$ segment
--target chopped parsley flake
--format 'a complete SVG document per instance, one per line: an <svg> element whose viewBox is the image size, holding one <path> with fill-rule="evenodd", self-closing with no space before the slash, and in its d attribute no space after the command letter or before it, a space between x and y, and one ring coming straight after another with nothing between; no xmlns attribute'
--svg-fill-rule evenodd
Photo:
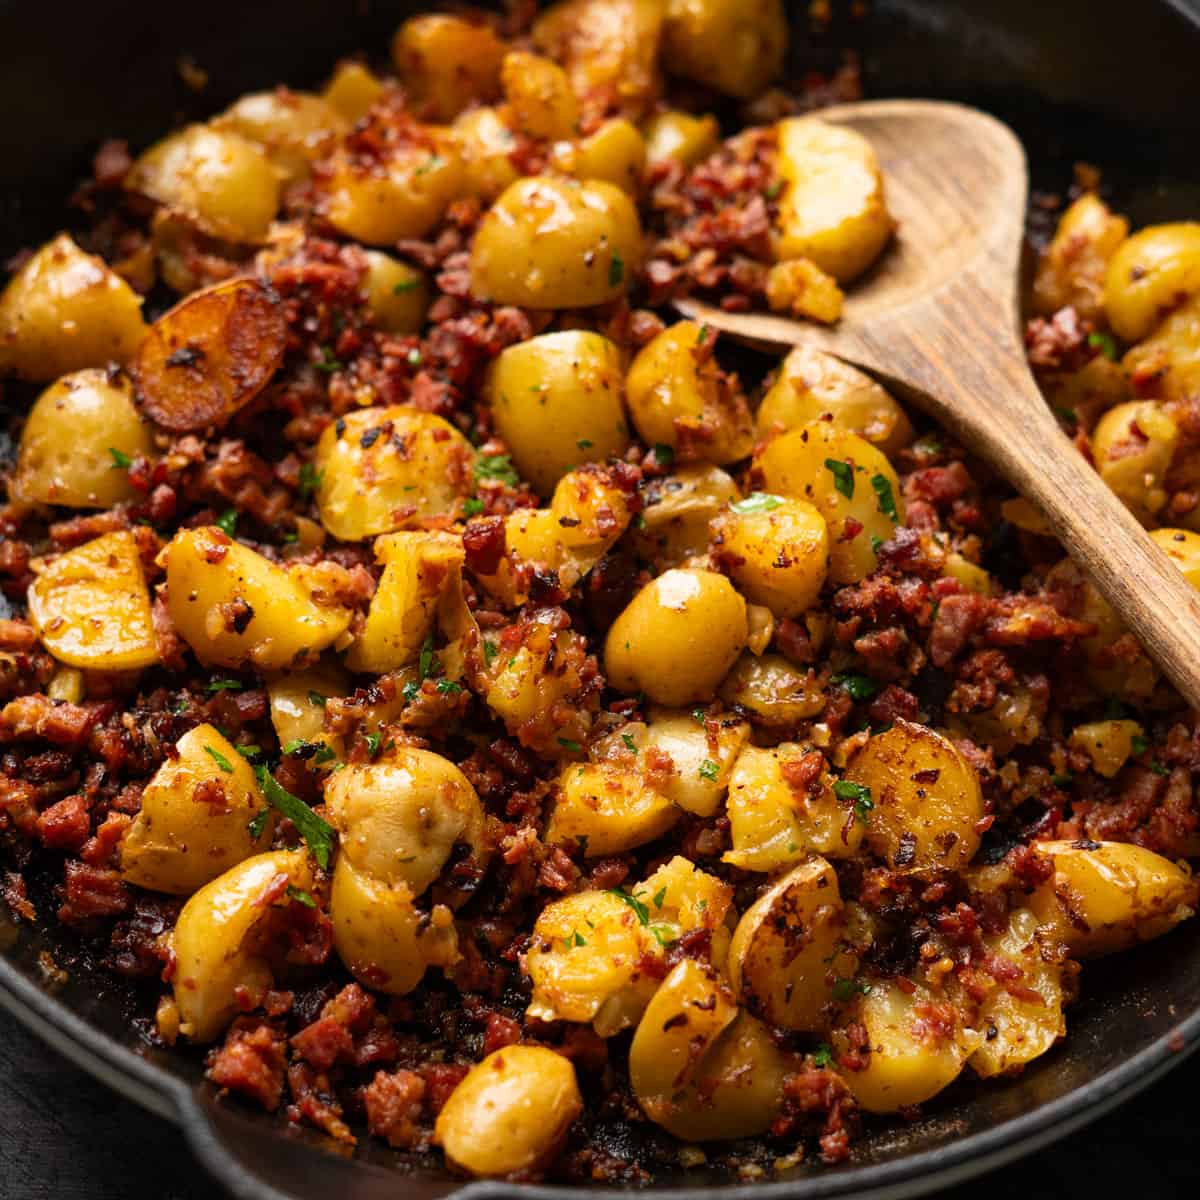
<svg viewBox="0 0 1200 1200"><path fill-rule="evenodd" d="M1151 771L1155 774L1162 777L1166 777L1170 775L1170 769L1164 764L1156 760L1151 762L1150 767Z"/></svg>
<svg viewBox="0 0 1200 1200"><path fill-rule="evenodd" d="M416 290L421 286L421 279L415 276L397 283L392 288L393 294L400 295Z"/></svg>
<svg viewBox="0 0 1200 1200"><path fill-rule="evenodd" d="M592 448L594 444L590 439L585 438L577 439L577 448L581 450L587 450Z"/></svg>
<svg viewBox="0 0 1200 1200"><path fill-rule="evenodd" d="M658 891L653 898L654 905L657 909L661 909L664 907L667 891L667 887L665 886Z"/></svg>
<svg viewBox="0 0 1200 1200"><path fill-rule="evenodd" d="M304 802L279 784L266 766L259 766L255 771L261 789L269 804L292 821L321 868L328 869L332 850L336 837L334 829Z"/></svg>
<svg viewBox="0 0 1200 1200"><path fill-rule="evenodd" d="M648 908L639 898L619 888L614 889L608 889L609 894L613 895L631 908L642 926L648 926L650 922L650 917Z"/></svg>
<svg viewBox="0 0 1200 1200"><path fill-rule="evenodd" d="M311 704L317 707L326 708L327 699L325 696L313 690L308 691L308 699Z"/></svg>
<svg viewBox="0 0 1200 1200"><path fill-rule="evenodd" d="M288 884L286 890L286 894L288 898L305 906L311 908L316 908L316 902L313 896L307 890Z"/></svg>
<svg viewBox="0 0 1200 1200"><path fill-rule="evenodd" d="M235 747L239 754L248 759L260 755L262 751L261 747L253 744L247 745L238 744Z"/></svg>
<svg viewBox="0 0 1200 1200"><path fill-rule="evenodd" d="M707 713L704 709L698 708L692 711L692 718L698 725L705 725L707 721Z"/></svg>
<svg viewBox="0 0 1200 1200"><path fill-rule="evenodd" d="M833 474L836 490L848 498L853 498L855 485L853 471L849 462L829 458L824 461L825 467Z"/></svg>
<svg viewBox="0 0 1200 1200"><path fill-rule="evenodd" d="M367 733L365 738L370 755L373 758L378 754L381 743L381 735L377 732Z"/></svg>
<svg viewBox="0 0 1200 1200"><path fill-rule="evenodd" d="M845 780L837 780L833 786L834 794L839 799L852 801L854 805L855 816L861 823L866 824L868 819L867 815L874 807L871 791L868 786Z"/></svg>
<svg viewBox="0 0 1200 1200"><path fill-rule="evenodd" d="M1116 361L1118 357L1118 352L1116 344L1112 336L1106 332L1094 331L1088 335L1087 343L1090 347L1099 349L1104 356L1111 361Z"/></svg>
<svg viewBox="0 0 1200 1200"><path fill-rule="evenodd" d="M832 675L831 682L845 689L851 698L856 702L870 699L878 693L879 685L870 677L860 674L849 672L840 672Z"/></svg>
<svg viewBox="0 0 1200 1200"><path fill-rule="evenodd" d="M465 515L470 516L480 515L484 510L484 503L481 499L474 497L469 497L464 502L464 511Z"/></svg>
<svg viewBox="0 0 1200 1200"><path fill-rule="evenodd" d="M669 467L674 462L675 452L671 446L663 443L657 443L653 448L654 456L660 464L665 467Z"/></svg>
<svg viewBox="0 0 1200 1200"><path fill-rule="evenodd" d="M459 695L463 690L462 684L445 678L437 680L436 689L439 694L447 696Z"/></svg>
<svg viewBox="0 0 1200 1200"><path fill-rule="evenodd" d="M221 771L228 773L233 773L234 768L229 759L214 747L210 745L205 745L204 749L212 758Z"/></svg>
<svg viewBox="0 0 1200 1200"><path fill-rule="evenodd" d="M225 690L234 691L238 691L243 689L244 685L241 681L234 679L217 679L208 684L206 690L210 694Z"/></svg>
<svg viewBox="0 0 1200 1200"><path fill-rule="evenodd" d="M820 1043L817 1047L812 1057L814 1066L820 1068L828 1067L832 1063L833 1053L832 1049L827 1043Z"/></svg>
<svg viewBox="0 0 1200 1200"><path fill-rule="evenodd" d="M265 830L270 814L270 808L266 807L261 810L248 822L247 827L248 831L254 839L260 838Z"/></svg>
<svg viewBox="0 0 1200 1200"><path fill-rule="evenodd" d="M1148 749L1149 743L1147 739L1141 735L1134 735L1131 739L1131 750L1133 755L1138 756L1142 755Z"/></svg>
<svg viewBox="0 0 1200 1200"><path fill-rule="evenodd" d="M648 931L662 947L666 948L675 944L678 939L669 927L656 925L652 925L648 927Z"/></svg>
<svg viewBox="0 0 1200 1200"><path fill-rule="evenodd" d="M773 511L784 504L784 499L776 495L756 492L745 499L731 505L731 510L735 513L742 515Z"/></svg>
<svg viewBox="0 0 1200 1200"><path fill-rule="evenodd" d="M704 759L700 765L698 771L699 777L707 781L713 782L717 780L720 773L720 769L718 764L710 759Z"/></svg>
<svg viewBox="0 0 1200 1200"><path fill-rule="evenodd" d="M870 992L870 987L867 983L845 978L838 978L833 985L832 992L835 1000L839 1002L845 1002L857 993L866 994Z"/></svg>
<svg viewBox="0 0 1200 1200"><path fill-rule="evenodd" d="M508 454L478 455L474 465L474 475L477 480L494 480L515 488L519 486L520 479Z"/></svg>
<svg viewBox="0 0 1200 1200"><path fill-rule="evenodd" d="M614 249L612 253L609 268L609 285L615 287L619 285L623 282L625 273L625 265L622 256Z"/></svg>
<svg viewBox="0 0 1200 1200"><path fill-rule="evenodd" d="M898 512L891 483L886 476L880 473L871 477L870 483L878 499L878 507L880 512L896 523L899 519Z"/></svg>
<svg viewBox="0 0 1200 1200"><path fill-rule="evenodd" d="M132 459L128 455L113 447L109 447L108 451L113 461L113 469L126 469L132 464Z"/></svg>
<svg viewBox="0 0 1200 1200"><path fill-rule="evenodd" d="M621 735L622 740L627 750L632 753L636 753L636 743L632 735L626 733Z"/></svg>
<svg viewBox="0 0 1200 1200"><path fill-rule="evenodd" d="M483 648L485 664L490 667L496 656L499 652L499 649L494 642L485 639L483 643Z"/></svg>
<svg viewBox="0 0 1200 1200"><path fill-rule="evenodd" d="M323 471L319 471L312 463L306 463L301 466L298 477L298 486L301 499L305 499L311 495L320 487L323 477Z"/></svg>
<svg viewBox="0 0 1200 1200"><path fill-rule="evenodd" d="M418 664L419 675L422 681L430 675L435 660L433 634L428 634L421 647Z"/></svg>
<svg viewBox="0 0 1200 1200"><path fill-rule="evenodd" d="M332 350L328 347L322 347L322 358L312 364L318 370L328 374L331 374L345 369L345 365L334 357Z"/></svg>
<svg viewBox="0 0 1200 1200"><path fill-rule="evenodd" d="M415 681L410 680L404 684L402 691L403 698L406 703L411 703L416 700L421 690L420 685Z"/></svg>
<svg viewBox="0 0 1200 1200"><path fill-rule="evenodd" d="M235 535L239 512L233 508L228 508L219 515L216 521L216 525L231 538Z"/></svg>
<svg viewBox="0 0 1200 1200"><path fill-rule="evenodd" d="M557 739L560 745L570 752L576 753L582 749L580 743L574 740L561 737Z"/></svg>

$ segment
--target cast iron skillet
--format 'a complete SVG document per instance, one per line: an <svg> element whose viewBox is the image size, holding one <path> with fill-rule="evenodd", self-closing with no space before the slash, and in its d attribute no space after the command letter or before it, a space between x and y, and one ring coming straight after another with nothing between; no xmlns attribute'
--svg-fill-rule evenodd
<svg viewBox="0 0 1200 1200"><path fill-rule="evenodd" d="M865 23L839 16L828 36L798 52L794 70L831 67L845 45L861 48L868 94L946 97L976 104L1010 120L1027 144L1037 186L1062 189L1075 158L1102 165L1120 206L1138 223L1200 215L1195 62L1200 58L1200 0L1136 6L1114 0L878 0ZM136 0L63 0L58 4L0 1L0 255L41 239L69 222L61 204L101 138L120 134L140 149L176 118L209 114L242 92L284 81L302 86L319 80L339 54L365 48L380 51L400 19L420 3L355 0L207 0L195 6ZM1070 1037L1015 1081L951 1088L914 1124L879 1131L858 1145L851 1161L833 1169L799 1167L781 1182L742 1186L712 1170L681 1171L656 1182L680 1200L815 1200L846 1195L899 1197L958 1181L1047 1144L1096 1117L1162 1074L1200 1044L1200 922L1189 922L1167 938L1085 971L1083 1001L1070 1011ZM573 1189L472 1183L406 1161L377 1143L365 1143L354 1158L322 1151L319 1136L216 1098L196 1057L164 1053L139 1038L134 994L110 983L61 928L42 932L0 924L0 1004L67 1056L139 1103L180 1123L200 1161L237 1196L252 1200L370 1200L501 1197L573 1200ZM210 72L210 88L199 98L183 87L176 65L188 55ZM68 973L52 984L38 957L48 950ZM609 1148L620 1154L629 1132L613 1129ZM801 21L807 0L788 0Z"/></svg>

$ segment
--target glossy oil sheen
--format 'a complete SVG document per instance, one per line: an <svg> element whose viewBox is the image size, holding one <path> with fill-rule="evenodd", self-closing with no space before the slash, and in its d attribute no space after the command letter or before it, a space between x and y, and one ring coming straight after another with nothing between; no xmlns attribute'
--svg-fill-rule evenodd
<svg viewBox="0 0 1200 1200"><path fill-rule="evenodd" d="M1195 63L1200 53L1200 16L1191 0L1137 6L1098 0L875 0L866 25L839 16L828 34L793 57L796 71L836 67L843 46L862 50L867 95L952 98L990 110L1013 125L1029 149L1035 186L1062 191L1078 158L1101 165L1118 206L1139 224L1200 213ZM124 0L0 3L0 255L8 255L69 223L63 202L103 137L122 136L138 151L176 118L204 117L242 93L283 81L302 87L319 81L339 54L369 47L381 53L397 23L419 4L211 0L199 9ZM657 1186L762 1200L910 1194L946 1183L1033 1149L1086 1121L1169 1067L1200 1040L1200 922L1189 922L1163 940L1085 969L1082 1001L1069 1011L1069 1039L1015 1080L952 1086L913 1124L888 1126L858 1143L851 1161L833 1169L802 1168L781 1182L742 1188L708 1170L662 1177ZM241 1105L219 1103L203 1080L200 1057L155 1050L139 1039L129 1020L151 1008L97 973L70 934L58 927L42 933L0 925L0 1002L64 1052L145 1104L179 1117L199 1158L237 1195L255 1200L306 1200L335 1195L341 1200L431 1200L462 1187L473 1196L567 1197L573 1190L462 1182L424 1167L397 1177L401 1157L371 1139L350 1159L313 1149L322 1139ZM49 948L71 977L53 993L46 990L36 956ZM209 72L209 87L199 96L188 90L177 67L187 57ZM52 913L54 877L32 881L40 912ZM630 1148L629 1131L612 1129L612 1151Z"/></svg>

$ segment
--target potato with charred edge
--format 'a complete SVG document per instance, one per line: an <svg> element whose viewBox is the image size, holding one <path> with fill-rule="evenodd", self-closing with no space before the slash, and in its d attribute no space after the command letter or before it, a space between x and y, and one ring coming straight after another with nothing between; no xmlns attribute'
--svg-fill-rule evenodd
<svg viewBox="0 0 1200 1200"><path fill-rule="evenodd" d="M923 986L910 983L905 988L894 982L868 984L848 1013L850 1021L864 1027L871 1050L864 1069L845 1072L843 1077L861 1108L872 1113L893 1113L928 1100L949 1085L960 1074L969 1055L977 1049L984 1035L956 1021L950 1029L929 1034L923 1027L920 1011L938 1003L938 997ZM845 1034L838 1030L830 1037L835 1051L840 1053L846 1044ZM951 1006L943 1002L942 1009L952 1012Z"/></svg>
<svg viewBox="0 0 1200 1200"><path fill-rule="evenodd" d="M664 30L664 61L673 73L699 81L737 99L750 100L764 90L782 71L789 43L789 23L783 0L667 0L667 18Z"/></svg>
<svg viewBox="0 0 1200 1200"><path fill-rule="evenodd" d="M418 109L427 109L434 121L449 121L474 102L491 102L499 96L500 70L506 47L489 24L453 15L426 13L408 19L397 30L391 45L391 57Z"/></svg>
<svg viewBox="0 0 1200 1200"><path fill-rule="evenodd" d="M261 146L233 130L198 124L186 127L149 147L134 163L124 180L124 187L164 206L168 211L211 236L237 243L255 244L264 240L280 205L280 176Z"/></svg>
<svg viewBox="0 0 1200 1200"><path fill-rule="evenodd" d="M72 371L90 367L104 367L108 362L129 363L146 333L140 299L126 281L109 268L102 258L85 253L64 233L42 247L17 271L0 295L0 375L10 373L34 382L49 382Z"/></svg>
<svg viewBox="0 0 1200 1200"><path fill-rule="evenodd" d="M136 457L153 458L155 449L150 428L142 421L132 399L132 389L128 377L92 367L63 377L40 394L30 411L21 435L16 468L9 491L14 501L102 509L138 497L126 469Z"/></svg>
<svg viewBox="0 0 1200 1200"><path fill-rule="evenodd" d="M840 429L829 422L819 420L774 438L755 455L754 468L767 493L804 498L813 504L827 521L830 545L829 579L836 584L855 583L868 576L878 565L877 546L890 539L906 515L898 477L885 455L875 446L855 434Z"/></svg>
<svg viewBox="0 0 1200 1200"><path fill-rule="evenodd" d="M565 330L537 336L502 350L489 367L483 388L498 432L505 440L520 474L543 495L550 494L566 472L577 465L623 456L631 441L623 403L623 373L619 348L606 337L586 330Z"/></svg>
<svg viewBox="0 0 1200 1200"><path fill-rule="evenodd" d="M840 797L822 754L811 747L794 743L783 743L770 749L748 746L741 751L730 778L727 811L731 829L732 849L723 855L723 860L745 870L773 872L796 863L814 853L842 859L853 856L863 838L862 822L857 818L853 801Z"/></svg>
<svg viewBox="0 0 1200 1200"><path fill-rule="evenodd" d="M693 959L684 959L667 975L643 1015L630 1046L630 1081L639 1105L650 1119L684 1141L723 1140L751 1136L764 1132L779 1114L787 1065L765 1026L745 1012L741 1013L717 971Z"/></svg>
<svg viewBox="0 0 1200 1200"><path fill-rule="evenodd" d="M348 666L355 671L382 674L404 666L416 659L427 636L432 632L438 607L447 586L460 574L464 556L461 538L448 533L411 531L385 535L374 542L375 559L385 565L362 631L345 658Z"/></svg>
<svg viewBox="0 0 1200 1200"><path fill-rule="evenodd" d="M437 1117L433 1141L442 1146L449 1161L476 1177L501 1177L538 1168L554 1157L583 1106L571 1060L544 1046L513 1045L494 1052L473 1068L455 1089Z"/></svg>
<svg viewBox="0 0 1200 1200"><path fill-rule="evenodd" d="M826 699L813 671L800 669L780 654L768 653L758 656L745 651L721 683L718 694L725 703L748 717L754 724L764 726L777 732L795 732L801 723L820 714L825 709Z"/></svg>
<svg viewBox="0 0 1200 1200"><path fill-rule="evenodd" d="M667 446L683 460L699 460L725 465L748 456L753 446L753 421L735 377L726 376L712 354L715 336L709 327L692 321L680 321L665 330L639 351L626 376L626 396L633 423L640 437L650 446Z"/></svg>
<svg viewBox="0 0 1200 1200"><path fill-rule="evenodd" d="M867 375L832 355L810 346L799 346L792 350L783 361L756 414L756 430L760 439L805 426L811 422L828 418L834 426L855 434L876 446L886 455L894 454L912 442L913 428L904 410L888 392Z"/></svg>
<svg viewBox="0 0 1200 1200"><path fill-rule="evenodd" d="M133 372L142 407L156 423L174 432L196 431L223 424L258 395L282 363L286 342L286 326L280 302L256 278L242 277L219 283L188 296L152 325L139 350Z"/></svg>
<svg viewBox="0 0 1200 1200"><path fill-rule="evenodd" d="M986 812L976 771L946 737L929 728L897 718L890 729L871 738L852 758L845 772L845 782L855 785L860 793L855 802L866 806L867 840L872 851L894 868L905 870L932 868L961 869L972 859L981 841L979 824Z"/></svg>
<svg viewBox="0 0 1200 1200"><path fill-rule="evenodd" d="M274 983L272 968L251 935L266 922L275 905L298 903L287 890L312 893L315 869L306 851L277 851L253 856L231 868L196 892L183 908L170 938L175 964L173 979L175 1001L182 1019L179 1032L195 1043L213 1042L240 1010L239 1001L257 1005Z"/></svg>
<svg viewBox="0 0 1200 1200"><path fill-rule="evenodd" d="M353 541L407 527L426 517L452 514L472 489L471 466L476 454L467 439L445 419L413 408L398 406L362 408L327 426L318 441L314 464L317 479L316 498L322 524L338 539Z"/></svg>
<svg viewBox="0 0 1200 1200"><path fill-rule="evenodd" d="M681 467L673 474L650 479L642 489L644 505L642 519L631 533L640 558L661 569L681 565L686 559L705 553L709 540L709 523L726 504L737 500L740 494L732 477L719 467L708 463Z"/></svg>
<svg viewBox="0 0 1200 1200"><path fill-rule="evenodd" d="M851 282L876 260L893 233L894 222L886 207L883 178L874 149L863 135L845 126L830 124L811 117L786 118L777 125L779 151L777 169L783 188L779 201L779 226L774 253L779 260L807 258L840 283Z"/></svg>
<svg viewBox="0 0 1200 1200"><path fill-rule="evenodd" d="M144 669L160 660L154 633L150 598L135 537L125 530L99 536L49 561L34 563L35 578L27 594L29 616L45 649L59 661L85 669L114 671Z"/></svg>
<svg viewBox="0 0 1200 1200"><path fill-rule="evenodd" d="M1187 868L1145 848L1130 843L1046 841L1036 843L1036 850L1053 858L1055 873L1031 898L1030 906L1040 922L1052 925L1056 938L1065 944L1073 958L1088 958L1104 956L1160 936L1194 913L1200 886Z"/></svg>
<svg viewBox="0 0 1200 1200"><path fill-rule="evenodd" d="M253 768L243 755L213 726L204 723L187 732L175 745L176 755L165 760L143 791L140 811L120 845L120 865L123 878L137 886L177 895L189 895L238 862L270 847L272 823L264 819L256 836L250 824L267 807L257 785Z"/></svg>
<svg viewBox="0 0 1200 1200"><path fill-rule="evenodd" d="M588 307L614 300L624 294L642 257L642 235L637 211L627 194L611 183L536 176L518 180L508 187L484 216L473 238L470 261L471 295L482 301L538 309Z"/></svg>
<svg viewBox="0 0 1200 1200"><path fill-rule="evenodd" d="M846 946L846 917L834 869L819 856L800 864L762 894L741 918L734 933L729 952L730 986L744 1008L768 1022L789 1029L818 1033L827 1031L835 1007L834 986L837 979L852 979L858 971L858 956Z"/></svg>
<svg viewBox="0 0 1200 1200"><path fill-rule="evenodd" d="M606 638L604 653L605 670L612 686L627 693L643 692L653 701L671 708L709 699L747 642L748 631L745 602L723 575L700 569L671 569L644 586L613 623Z"/></svg>
<svg viewBox="0 0 1200 1200"><path fill-rule="evenodd" d="M346 585L347 570L332 562L284 567L230 539L221 529L211 527L180 531L162 553L166 570L168 608L175 626L202 663L235 667L250 663L260 670L281 670L302 664L338 640L347 631L353 613L336 599L340 588Z"/></svg>

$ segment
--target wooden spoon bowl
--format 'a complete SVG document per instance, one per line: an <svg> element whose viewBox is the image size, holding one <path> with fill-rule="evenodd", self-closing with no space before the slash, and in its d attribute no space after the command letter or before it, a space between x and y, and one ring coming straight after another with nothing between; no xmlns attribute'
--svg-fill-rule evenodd
<svg viewBox="0 0 1200 1200"><path fill-rule="evenodd" d="M1194 708L1200 708L1200 597L1063 434L1029 371L1020 331L1019 274L1028 179L1024 150L1010 129L984 112L944 102L896 100L838 106L820 111L819 120L851 126L871 141L881 161L889 208L899 223L894 241L871 271L848 293L841 322L824 328L768 314L732 313L691 299L677 303L683 314L764 349L779 351L801 343L815 346L864 369L926 411L1037 506L1067 550Z"/></svg>

